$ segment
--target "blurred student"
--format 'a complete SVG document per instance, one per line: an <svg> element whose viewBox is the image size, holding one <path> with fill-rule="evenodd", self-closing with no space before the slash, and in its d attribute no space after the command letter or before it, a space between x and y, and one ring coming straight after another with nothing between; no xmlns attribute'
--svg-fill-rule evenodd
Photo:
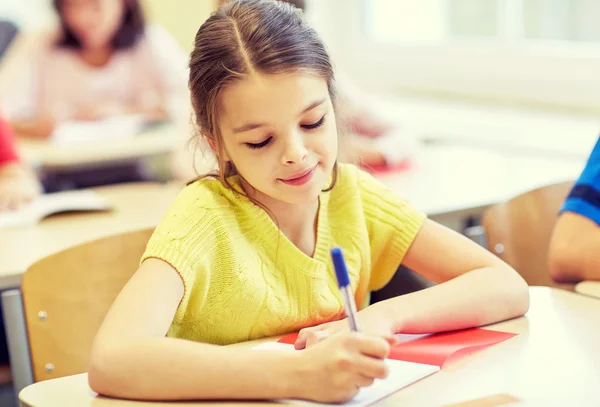
<svg viewBox="0 0 600 407"><path fill-rule="evenodd" d="M0 118L0 212L17 209L22 205L34 199L41 191L40 185L33 171L24 164L20 162L14 146L14 136L7 122ZM11 379L11 373L9 365L8 348L4 328L1 306L0 307L0 385L9 383Z"/></svg>
<svg viewBox="0 0 600 407"><path fill-rule="evenodd" d="M0 211L18 209L21 205L30 201L38 195L41 190L40 185L33 171L25 165L19 161L14 144L14 136L7 122L0 118ZM2 363L0 358L0 364Z"/></svg>
<svg viewBox="0 0 600 407"><path fill-rule="evenodd" d="M187 89L187 58L173 38L163 29L145 24L141 6L138 0L54 0L53 4L58 16L59 28L55 33L41 35L29 34L20 35L9 51L0 76L0 106L19 135L41 138L48 138L56 126L65 121L94 120L123 115L141 115L154 120L187 120L189 99Z"/></svg>
<svg viewBox="0 0 600 407"><path fill-rule="evenodd" d="M576 282L584 280L600 280L600 137L591 154L583 171L566 199L554 229L549 251L550 272L553 279L558 282Z"/></svg>

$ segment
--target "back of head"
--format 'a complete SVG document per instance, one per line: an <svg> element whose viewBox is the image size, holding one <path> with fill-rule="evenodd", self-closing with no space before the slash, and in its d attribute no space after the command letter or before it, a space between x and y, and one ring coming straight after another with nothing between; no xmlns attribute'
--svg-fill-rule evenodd
<svg viewBox="0 0 600 407"><path fill-rule="evenodd" d="M225 164L219 157L223 145L218 125L219 109L219 96L225 87L235 81L256 73L261 74L282 74L296 72L311 74L326 81L332 101L335 100L333 69L329 57L321 40L317 34L303 19L301 11L289 4L272 0L235 0L225 4L202 25L196 35L194 49L191 54L189 86L195 115L195 121L199 130L215 147L220 168L221 179L234 174L236 170L230 165L224 168Z"/></svg>
<svg viewBox="0 0 600 407"><path fill-rule="evenodd" d="M305 0L277 0L279 1L291 4L297 8L303 10L304 12L306 4ZM230 1L231 0L219 0L218 3L219 7Z"/></svg>

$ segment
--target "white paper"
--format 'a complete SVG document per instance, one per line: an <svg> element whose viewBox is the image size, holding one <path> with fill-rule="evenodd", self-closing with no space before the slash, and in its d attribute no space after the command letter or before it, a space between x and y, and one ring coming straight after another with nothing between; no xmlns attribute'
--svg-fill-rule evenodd
<svg viewBox="0 0 600 407"><path fill-rule="evenodd" d="M52 143L58 146L66 146L101 141L120 140L135 137L142 129L146 121L144 117L139 115L133 115L129 116L117 116L101 120L93 121L71 121L62 123L56 127L51 136Z"/></svg>
<svg viewBox="0 0 600 407"><path fill-rule="evenodd" d="M361 388L358 394L351 400L345 403L330 404L313 402L301 400L276 400L281 403L314 406L344 406L363 407L368 406L425 377L439 371L438 366L387 359L386 362L389 368L389 373L387 378L382 380L377 380L369 387ZM295 351L293 345L285 344L274 342L267 342L252 348L256 350L277 351Z"/></svg>
<svg viewBox="0 0 600 407"><path fill-rule="evenodd" d="M30 203L15 211L6 211L0 212L0 229L5 228L24 226L35 224L45 217L56 213L74 211L99 211L111 209L111 207L108 201L93 191L87 190L76 190L46 194L39 197Z"/></svg>

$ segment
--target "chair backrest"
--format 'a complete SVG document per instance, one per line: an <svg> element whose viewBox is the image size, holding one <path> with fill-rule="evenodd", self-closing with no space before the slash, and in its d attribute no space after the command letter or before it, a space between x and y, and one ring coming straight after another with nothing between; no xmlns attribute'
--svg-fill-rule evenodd
<svg viewBox="0 0 600 407"><path fill-rule="evenodd" d="M23 276L21 288L30 349L34 380L37 381L86 372L93 339L111 305L122 288L137 269L139 262L153 229L145 229L112 236L76 246L44 258L29 267Z"/></svg>
<svg viewBox="0 0 600 407"><path fill-rule="evenodd" d="M489 250L494 253L519 272L529 285L538 285L556 287L573 290L573 285L556 283L550 278L548 262L548 250L552 233L559 211L573 184L572 180L539 188L522 194L507 201L488 208L484 213L482 221Z"/></svg>

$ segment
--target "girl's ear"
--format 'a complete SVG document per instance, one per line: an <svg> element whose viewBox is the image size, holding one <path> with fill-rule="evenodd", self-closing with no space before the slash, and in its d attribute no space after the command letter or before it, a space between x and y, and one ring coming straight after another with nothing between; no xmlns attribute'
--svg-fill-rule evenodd
<svg viewBox="0 0 600 407"><path fill-rule="evenodd" d="M222 157L223 161L228 162L230 161L229 157L224 148L223 147L223 151L219 152L216 145L214 138L210 137L206 137L206 139L210 147L214 154L218 157L221 152L222 155Z"/></svg>

